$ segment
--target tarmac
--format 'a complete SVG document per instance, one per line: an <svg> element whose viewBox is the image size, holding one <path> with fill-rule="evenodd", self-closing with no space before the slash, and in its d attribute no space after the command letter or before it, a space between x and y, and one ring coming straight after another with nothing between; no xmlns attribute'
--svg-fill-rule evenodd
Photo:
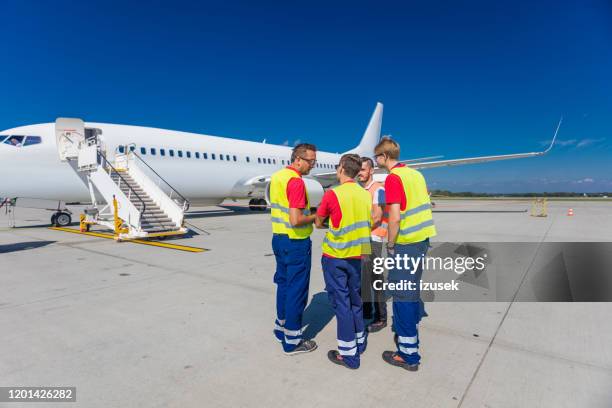
<svg viewBox="0 0 612 408"><path fill-rule="evenodd" d="M272 253L269 213L251 212L228 202L228 206L195 208L188 215L188 223L202 230L198 235L173 242L210 249L196 254L50 230L47 225L50 214L45 211L17 208L15 214L16 228L7 228L7 215L0 215L0 325L3 335L0 351L0 386L76 386L77 403L53 403L52 407L373 407L611 407L612 399L612 303L452 302L427 302L428 316L419 324L422 362L419 372L409 372L386 364L381 358L382 351L395 349L390 328L371 335L359 370L352 371L332 364L326 358L327 350L336 348L336 323L326 295L320 265L322 230L313 233L313 260L309 303L304 316L305 336L315 339L320 347L313 353L286 357L272 335L275 314L274 257ZM531 217L529 201L438 200L434 216L439 233L432 242L589 242L612 241L612 202L566 201L548 203L549 217ZM37 406L41 404L0 403L1 407ZM573 216L565 215L570 207L575 211Z"/></svg>

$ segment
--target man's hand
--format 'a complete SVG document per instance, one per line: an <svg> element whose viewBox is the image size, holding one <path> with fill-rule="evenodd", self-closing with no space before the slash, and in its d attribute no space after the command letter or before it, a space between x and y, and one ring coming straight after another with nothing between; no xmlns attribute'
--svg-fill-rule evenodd
<svg viewBox="0 0 612 408"><path fill-rule="evenodd" d="M321 229L325 229L329 227L328 223L326 223L327 218L322 217L316 214L315 223L316 228Z"/></svg>

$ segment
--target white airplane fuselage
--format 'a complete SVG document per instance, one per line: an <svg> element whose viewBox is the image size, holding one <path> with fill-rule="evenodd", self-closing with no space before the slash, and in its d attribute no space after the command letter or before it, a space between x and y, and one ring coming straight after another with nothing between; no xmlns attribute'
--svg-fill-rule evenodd
<svg viewBox="0 0 612 408"><path fill-rule="evenodd" d="M134 144L137 153L170 184L192 202L204 204L218 204L226 198L245 198L243 182L254 177L271 174L288 164L291 154L291 147L213 136L145 127L97 123L85 123L85 127L101 129L107 157L112 163L117 147ZM0 161L3 170L0 185L0 196L42 198L62 200L66 202L90 202L88 188L68 164L60 161L57 148L54 122L19 127L2 131L0 135L40 136L42 143L17 147L6 143L0 143ZM317 156L318 165L312 169L311 175L334 172L334 165L338 163L340 154L318 151ZM161 156L162 148L165 154Z"/></svg>

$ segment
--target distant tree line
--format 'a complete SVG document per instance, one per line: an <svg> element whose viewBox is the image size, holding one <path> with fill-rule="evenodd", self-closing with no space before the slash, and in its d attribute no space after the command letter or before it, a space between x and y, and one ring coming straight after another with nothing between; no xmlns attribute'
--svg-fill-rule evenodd
<svg viewBox="0 0 612 408"><path fill-rule="evenodd" d="M584 196L593 197L612 197L612 192L587 193L567 192L551 192L529 193L488 193L466 192L453 192L446 190L431 190L431 195L437 197L586 197Z"/></svg>

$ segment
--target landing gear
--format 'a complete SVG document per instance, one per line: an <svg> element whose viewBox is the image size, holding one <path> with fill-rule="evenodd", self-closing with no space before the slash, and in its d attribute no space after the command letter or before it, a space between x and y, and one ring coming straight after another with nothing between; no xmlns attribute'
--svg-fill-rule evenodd
<svg viewBox="0 0 612 408"><path fill-rule="evenodd" d="M265 199L251 199L249 202L249 209L252 211L265 211L267 207L267 203Z"/></svg>
<svg viewBox="0 0 612 408"><path fill-rule="evenodd" d="M69 214L65 212L57 212L52 215L51 220L51 224L55 226L61 227L65 227L71 224L72 220L70 214Z"/></svg>

